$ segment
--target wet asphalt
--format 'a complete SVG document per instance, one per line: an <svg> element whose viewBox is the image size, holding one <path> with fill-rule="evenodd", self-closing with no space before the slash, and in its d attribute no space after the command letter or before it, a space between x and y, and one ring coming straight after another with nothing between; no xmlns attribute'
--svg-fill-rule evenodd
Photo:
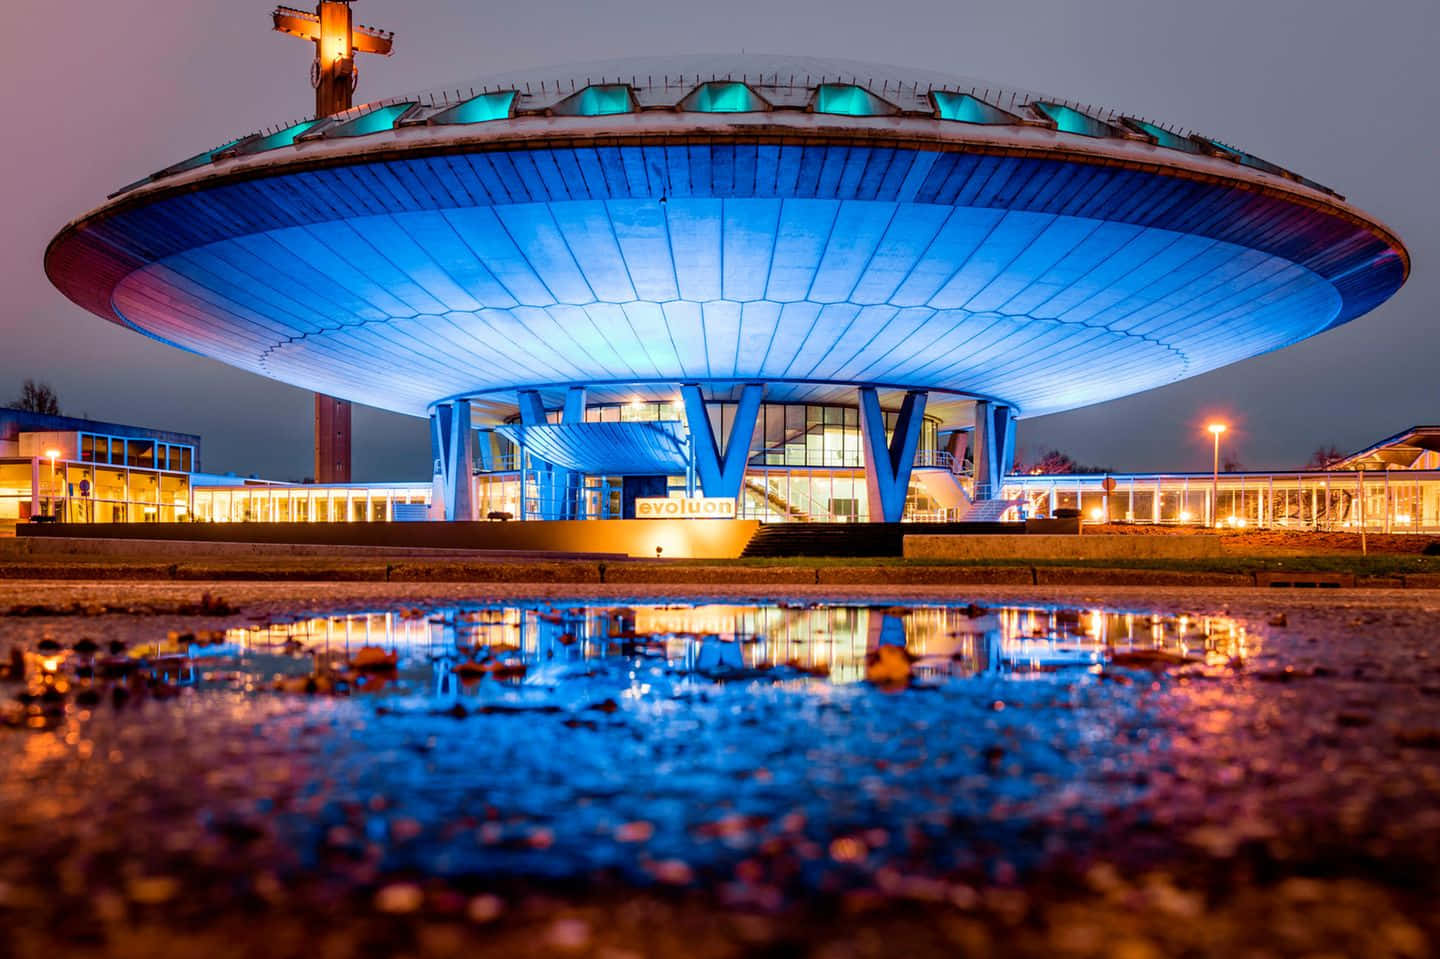
<svg viewBox="0 0 1440 959"><path fill-rule="evenodd" d="M25 667L0 687L0 955L292 956L652 955L1431 956L1440 945L1435 903L1440 852L1440 598L1422 592L1096 589L786 590L783 597L728 587L681 595L663 589L362 584L66 584L0 584L0 662L15 649ZM897 612L936 602L988 611L1010 604L1058 609L1067 623L1102 609L1151 616L1185 644L1054 670L979 670L957 649L953 674L918 673L911 682L830 682L782 661L726 672L678 670L630 627L608 629L614 651L530 663L528 681L437 691L435 662L401 662L389 691L275 689L275 678L319 669L305 648L188 657L136 654L148 644L222 631L349 611L433 618L436 610L524 598L543 610L634 607L669 599L851 604ZM88 639L96 648L88 667L74 647ZM958 612L946 635L968 630Z"/></svg>

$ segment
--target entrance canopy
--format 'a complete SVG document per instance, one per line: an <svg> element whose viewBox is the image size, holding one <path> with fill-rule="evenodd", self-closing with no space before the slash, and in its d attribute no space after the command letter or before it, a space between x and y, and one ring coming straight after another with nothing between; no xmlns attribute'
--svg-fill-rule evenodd
<svg viewBox="0 0 1440 959"><path fill-rule="evenodd" d="M689 465L688 439L683 423L676 421L596 422L533 425L509 424L495 427L495 431L540 459L559 467L595 475L625 476L646 475L676 475L685 473Z"/></svg>

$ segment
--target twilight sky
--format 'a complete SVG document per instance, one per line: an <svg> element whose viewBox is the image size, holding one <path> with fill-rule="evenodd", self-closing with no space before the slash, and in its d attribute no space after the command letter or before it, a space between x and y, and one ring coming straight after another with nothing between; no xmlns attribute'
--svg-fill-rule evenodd
<svg viewBox="0 0 1440 959"><path fill-rule="evenodd" d="M935 0L859 3L854 0L741 0L705 5L654 0L548 0L502 5L462 0L357 0L356 19L397 32L395 56L361 58L358 101L451 85L495 71L637 55L745 51L845 57L956 73L1114 108L1200 130L1329 185L1397 231L1413 254L1412 278L1395 298L1371 315L1296 346L1134 397L1019 424L1022 451L1058 446L1083 461L1122 470L1208 469L1207 416L1222 415L1235 425L1226 450L1249 469L1301 466L1318 445L1358 448L1412 424L1440 421L1433 319L1440 307L1440 275L1429 266L1440 250L1440 194L1434 186L1440 75L1432 49L1440 30L1437 0L1002 0L985 4ZM0 39L0 112L6 128L0 164L0 402L11 400L27 376L51 381L66 413L203 434L206 469L295 480L311 472L311 402L309 393L152 342L83 312L51 288L40 266L45 243L65 222L91 209L119 186L245 132L309 115L309 45L269 31L270 0L78 0L64 9L50 0L10 0ZM355 479L422 479L429 473L424 421L356 407Z"/></svg>

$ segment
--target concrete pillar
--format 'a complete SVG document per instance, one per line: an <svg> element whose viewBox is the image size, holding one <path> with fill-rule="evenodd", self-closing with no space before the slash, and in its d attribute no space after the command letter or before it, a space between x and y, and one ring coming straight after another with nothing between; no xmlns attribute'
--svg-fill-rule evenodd
<svg viewBox="0 0 1440 959"><path fill-rule="evenodd" d="M725 438L723 454L710 422L700 386L686 383L681 389L688 429L690 433L693 464L703 494L707 497L738 498L743 485L745 469L749 458L751 441L763 397L763 386L749 383L743 387L729 435Z"/></svg>
<svg viewBox="0 0 1440 959"><path fill-rule="evenodd" d="M899 522L902 517L928 394L919 390L906 393L891 439L887 443L884 417L875 387L862 387L859 391L861 442L865 465L870 521Z"/></svg>
<svg viewBox="0 0 1440 959"><path fill-rule="evenodd" d="M30 515L36 516L41 514L41 504L40 456L31 456L31 492Z"/></svg>

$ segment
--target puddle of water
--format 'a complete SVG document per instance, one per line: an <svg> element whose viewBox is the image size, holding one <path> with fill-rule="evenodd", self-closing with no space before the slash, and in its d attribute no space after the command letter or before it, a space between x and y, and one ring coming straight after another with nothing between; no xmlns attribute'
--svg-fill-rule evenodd
<svg viewBox="0 0 1440 959"><path fill-rule="evenodd" d="M911 682L992 675L1012 678L1080 669L1093 671L1116 659L1122 665L1201 663L1220 664L1249 654L1245 629L1227 618L1147 615L1038 607L675 604L601 606L512 604L353 614L232 629L196 642L186 635L132 647L131 655L188 657L188 679L195 679L199 663L231 657L257 681L271 668L277 676L294 676L298 667L344 663L375 656L378 666L393 657L396 682L370 682L369 691L447 696L479 695L488 676L508 687L564 689L613 685L602 680L633 680L636 666L671 677L715 680L819 678L838 686L878 679L875 654L885 646L905 650ZM628 696L644 695L641 682L622 683Z"/></svg>
<svg viewBox="0 0 1440 959"><path fill-rule="evenodd" d="M1060 850L1081 851L1089 830L1112 809L1141 799L1167 730L1142 695L1160 669L1219 670L1251 653L1245 629L1230 620L1031 607L805 604L591 605L510 603L382 612L276 623L199 635L139 636L122 651L77 651L72 643L28 651L28 689L6 718L36 730L32 745L0 742L12 774L0 796L0 818L30 825L74 821L36 799L35 785L127 823L141 859L148 828L172 851L187 827L202 836L235 822L272 839L275 871L347 868L359 882L398 870L443 876L517 874L572 878L613 871L639 882L722 884L739 898L980 872L1000 879ZM153 813L157 793L173 805L160 824Z"/></svg>

